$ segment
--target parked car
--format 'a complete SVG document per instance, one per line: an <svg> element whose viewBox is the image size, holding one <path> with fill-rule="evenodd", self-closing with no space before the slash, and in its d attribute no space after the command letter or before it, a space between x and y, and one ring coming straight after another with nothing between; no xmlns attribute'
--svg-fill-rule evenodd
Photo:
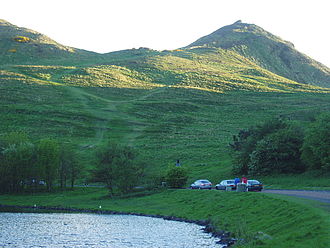
<svg viewBox="0 0 330 248"><path fill-rule="evenodd" d="M193 184L191 184L190 188L193 189L212 189L212 184L209 180L203 179L195 181Z"/></svg>
<svg viewBox="0 0 330 248"><path fill-rule="evenodd" d="M231 187L232 190L236 190L236 188L235 181L233 180L224 180L222 181L218 184L217 184L215 188L218 190L226 190L226 187Z"/></svg>
<svg viewBox="0 0 330 248"><path fill-rule="evenodd" d="M261 191L263 188L263 184L260 182L256 180L248 180L247 185L247 190L250 191Z"/></svg>

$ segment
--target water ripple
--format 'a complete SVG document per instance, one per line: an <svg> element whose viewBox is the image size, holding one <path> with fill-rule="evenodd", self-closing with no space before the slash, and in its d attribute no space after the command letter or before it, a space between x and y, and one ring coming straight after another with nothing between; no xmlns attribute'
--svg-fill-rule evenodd
<svg viewBox="0 0 330 248"><path fill-rule="evenodd" d="M0 213L0 247L6 248L17 247L28 247L35 248L40 247L62 248L66 247L89 248L101 248L105 247L118 248L128 248L132 247L137 248L176 248L215 247L219 248L222 246L215 244L217 239L202 231L200 226L195 224L171 221L155 218L126 215L107 215L85 214L68 214L14 213Z"/></svg>

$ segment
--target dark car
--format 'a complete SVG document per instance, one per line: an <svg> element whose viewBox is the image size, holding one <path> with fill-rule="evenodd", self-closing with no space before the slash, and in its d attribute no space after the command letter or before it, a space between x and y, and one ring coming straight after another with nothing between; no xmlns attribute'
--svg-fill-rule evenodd
<svg viewBox="0 0 330 248"><path fill-rule="evenodd" d="M212 189L212 184L209 180L203 179L195 181L193 184L191 184L190 188L193 189Z"/></svg>
<svg viewBox="0 0 330 248"><path fill-rule="evenodd" d="M248 180L247 185L247 190L250 191L262 191L263 187L263 184L260 182L256 180Z"/></svg>
<svg viewBox="0 0 330 248"><path fill-rule="evenodd" d="M227 187L230 187L232 191L233 190L235 190L236 189L235 180L224 180L222 181L218 184L217 184L215 188L218 190L226 190Z"/></svg>

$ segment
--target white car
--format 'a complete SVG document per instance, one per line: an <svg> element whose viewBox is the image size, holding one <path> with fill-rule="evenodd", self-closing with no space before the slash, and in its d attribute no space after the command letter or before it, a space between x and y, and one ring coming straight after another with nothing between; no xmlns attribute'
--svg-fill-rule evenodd
<svg viewBox="0 0 330 248"><path fill-rule="evenodd" d="M212 189L212 184L209 180L205 179L203 179L195 181L193 184L191 184L190 188L193 189Z"/></svg>
<svg viewBox="0 0 330 248"><path fill-rule="evenodd" d="M218 190L226 190L227 187L231 187L231 190L236 190L235 180L224 180L222 181L218 184L217 184L215 188Z"/></svg>

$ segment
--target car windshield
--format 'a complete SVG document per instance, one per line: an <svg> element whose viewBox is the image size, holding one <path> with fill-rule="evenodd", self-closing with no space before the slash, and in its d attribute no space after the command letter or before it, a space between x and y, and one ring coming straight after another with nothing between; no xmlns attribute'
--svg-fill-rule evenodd
<svg viewBox="0 0 330 248"><path fill-rule="evenodd" d="M199 182L204 183L211 183L207 180L202 180Z"/></svg>

